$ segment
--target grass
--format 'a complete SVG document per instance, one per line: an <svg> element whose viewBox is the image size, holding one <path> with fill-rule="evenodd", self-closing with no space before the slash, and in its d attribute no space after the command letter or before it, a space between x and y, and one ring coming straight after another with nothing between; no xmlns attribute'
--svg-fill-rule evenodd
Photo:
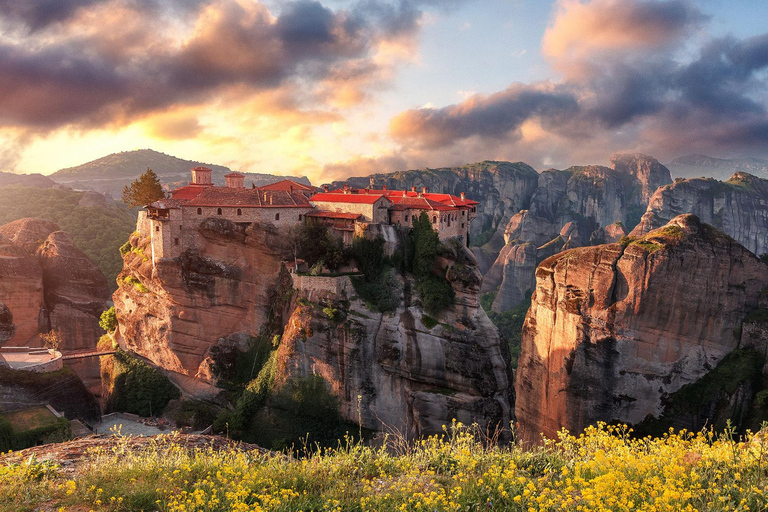
<svg viewBox="0 0 768 512"><path fill-rule="evenodd" d="M751 435L740 441L729 434L670 432L658 438L634 439L626 427L598 424L577 437L564 432L542 446L525 449L514 444L504 447L485 444L478 430L455 423L446 427L446 433L410 444L390 435L376 449L353 442L342 443L338 448L310 454L294 453L289 456L268 453L184 448L175 436L162 436L144 447L132 448L118 437L111 448L98 449L79 465L74 476L51 463L28 459L16 459L0 465L0 507L7 511L68 510L257 511L420 511L661 510L766 510L768 451L765 435Z"/></svg>
<svg viewBox="0 0 768 512"><path fill-rule="evenodd" d="M18 432L50 426L57 423L57 418L50 410L44 407L36 407L24 410L8 413L4 415L14 430Z"/></svg>

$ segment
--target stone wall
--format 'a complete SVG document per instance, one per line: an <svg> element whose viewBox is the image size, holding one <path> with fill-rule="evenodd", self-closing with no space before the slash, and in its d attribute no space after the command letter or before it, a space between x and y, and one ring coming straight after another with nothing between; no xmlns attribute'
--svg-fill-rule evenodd
<svg viewBox="0 0 768 512"><path fill-rule="evenodd" d="M354 290L349 276L327 277L329 276L310 276L295 274L291 274L294 288L299 291L310 300L315 300L329 297L333 298L346 297L350 297L354 295Z"/></svg>

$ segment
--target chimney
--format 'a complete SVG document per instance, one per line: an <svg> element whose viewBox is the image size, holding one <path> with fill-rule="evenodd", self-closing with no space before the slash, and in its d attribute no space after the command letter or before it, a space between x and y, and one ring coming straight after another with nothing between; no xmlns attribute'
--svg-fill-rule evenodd
<svg viewBox="0 0 768 512"><path fill-rule="evenodd" d="M346 182L343 188L343 193L348 194L350 193L350 188L348 184Z"/></svg>
<svg viewBox="0 0 768 512"><path fill-rule="evenodd" d="M461 192L460 195L461 200L464 201L466 200L466 197L465 192Z"/></svg>
<svg viewBox="0 0 768 512"><path fill-rule="evenodd" d="M412 192L416 192L416 186L412 186L411 189Z"/></svg>
<svg viewBox="0 0 768 512"><path fill-rule="evenodd" d="M382 190L387 190L387 186L386 185L382 185Z"/></svg>
<svg viewBox="0 0 768 512"><path fill-rule="evenodd" d="M323 189L326 194L329 190L329 187L326 183L322 188L323 188Z"/></svg>
<svg viewBox="0 0 768 512"><path fill-rule="evenodd" d="M422 194L426 194L427 192L427 188L428 187L424 186L422 188Z"/></svg>

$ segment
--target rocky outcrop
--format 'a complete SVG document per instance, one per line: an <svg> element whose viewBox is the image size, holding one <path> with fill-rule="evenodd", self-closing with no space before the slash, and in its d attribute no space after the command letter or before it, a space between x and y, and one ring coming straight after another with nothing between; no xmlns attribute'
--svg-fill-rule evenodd
<svg viewBox="0 0 768 512"><path fill-rule="evenodd" d="M513 163L509 162L484 161L478 163L455 167L404 171L387 174L376 174L366 177L351 177L344 181L338 181L331 184L332 188L341 188L346 183L354 187L365 188L370 186L372 180L375 187L386 186L391 189L409 190L415 186L419 191L424 186L431 192L458 195L464 191L468 198L480 202L477 217L473 220L471 228L473 237L485 236L490 244L489 251L496 252L503 246L502 231L513 214L528 206L531 196L538 185L538 174L533 168L522 162ZM482 272L487 269L481 266Z"/></svg>
<svg viewBox="0 0 768 512"><path fill-rule="evenodd" d="M768 161L754 158L719 159L699 154L692 154L675 159L667 165L674 177L686 178L707 177L725 181L736 172L745 172L764 179L768 179Z"/></svg>
<svg viewBox="0 0 768 512"><path fill-rule="evenodd" d="M498 291L493 304L494 311L503 311L517 306L534 287L534 268L542 260L565 249L620 239L625 233L625 226L634 226L638 222L650 196L657 187L671 182L668 170L656 160L644 155L613 155L612 168L593 166L572 167L564 171L548 170L540 174L536 191L532 195L529 209L518 212L511 218L504 232L505 246L485 277L482 293Z"/></svg>
<svg viewBox="0 0 768 512"><path fill-rule="evenodd" d="M1 324L0 344L11 346L24 346L34 342L41 328L44 302L42 269L32 256L5 236L0 233L0 301L3 310Z"/></svg>
<svg viewBox="0 0 768 512"><path fill-rule="evenodd" d="M663 225L676 216L685 213L695 214L703 221L716 227L729 235L757 255L768 253L768 181L743 172L734 174L728 181L722 182L713 179L701 178L677 181L673 184L661 188L654 194L640 223L632 232L632 236L641 236Z"/></svg>
<svg viewBox="0 0 768 512"><path fill-rule="evenodd" d="M342 291L321 293L306 280L302 281L278 351L278 373L282 379L313 374L321 375L340 398L342 416L349 421L374 430L395 429L409 436L442 433L442 427L454 418L467 424L476 422L490 430L507 427L510 416L510 382L507 367L508 356L495 328L477 302L482 277L469 250L454 248L453 254L441 258L456 294L456 304L434 320L426 316L411 291L415 285L410 277L400 278L402 293L399 307L391 314L372 313L355 294L348 277L338 278L345 283L333 289Z"/></svg>
<svg viewBox="0 0 768 512"><path fill-rule="evenodd" d="M745 317L759 305L759 298L768 285L768 267L737 242L691 215L681 215L643 237L612 244L570 250L544 260L536 270L536 288L525 323L515 385L516 397L515 411L521 437L525 442L537 442L540 433L550 437L563 427L576 432L599 420L635 424L663 413L663 398L703 376L739 344L740 326Z"/></svg>
<svg viewBox="0 0 768 512"><path fill-rule="evenodd" d="M124 255L124 267L118 278L119 288L113 295L119 326L118 338L123 347L172 372L212 383L216 380L210 372L211 349L232 335L256 336L267 322L281 267L281 234L271 225L253 224L246 229L227 220L211 218L204 221L195 233L197 250L186 250L178 259L160 259L154 267L149 254L149 238L142 239L135 233L130 239L131 249Z"/></svg>

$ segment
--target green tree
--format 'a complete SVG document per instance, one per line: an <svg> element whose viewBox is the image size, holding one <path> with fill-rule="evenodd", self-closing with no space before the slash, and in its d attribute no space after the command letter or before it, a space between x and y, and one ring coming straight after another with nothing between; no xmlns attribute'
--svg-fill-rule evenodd
<svg viewBox="0 0 768 512"><path fill-rule="evenodd" d="M116 312L114 306L113 306L101 313L99 324L101 328L110 333L115 331L118 324L116 316Z"/></svg>
<svg viewBox="0 0 768 512"><path fill-rule="evenodd" d="M414 276L418 278L424 278L431 275L434 262L439 244L439 237L436 231L432 227L430 219L426 212L422 211L421 214L413 226L414 248L413 263L412 267Z"/></svg>
<svg viewBox="0 0 768 512"><path fill-rule="evenodd" d="M165 197L165 193L155 172L148 168L147 171L129 185L124 187L122 196L123 202L131 206L144 206Z"/></svg>

